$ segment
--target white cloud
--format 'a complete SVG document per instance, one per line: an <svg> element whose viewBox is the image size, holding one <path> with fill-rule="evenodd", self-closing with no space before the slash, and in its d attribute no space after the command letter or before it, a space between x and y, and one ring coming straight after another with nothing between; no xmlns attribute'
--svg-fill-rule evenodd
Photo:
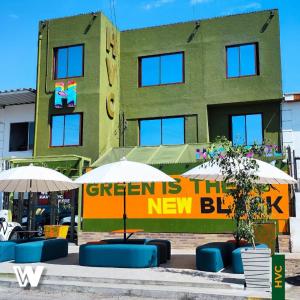
<svg viewBox="0 0 300 300"><path fill-rule="evenodd" d="M173 2L176 0L154 0L156 1L152 1L148 3L143 6L144 9L149 10L154 8L158 8L166 4L168 4Z"/></svg>
<svg viewBox="0 0 300 300"><path fill-rule="evenodd" d="M212 0L190 0L190 4L193 5L205 3L212 2Z"/></svg>
<svg viewBox="0 0 300 300"><path fill-rule="evenodd" d="M257 10L261 9L262 5L261 4L257 2L253 2L248 4L235 7L232 8L225 12L228 14L242 13L251 10Z"/></svg>
<svg viewBox="0 0 300 300"><path fill-rule="evenodd" d="M8 17L12 19L17 19L20 17L18 15L14 14L9 14Z"/></svg>

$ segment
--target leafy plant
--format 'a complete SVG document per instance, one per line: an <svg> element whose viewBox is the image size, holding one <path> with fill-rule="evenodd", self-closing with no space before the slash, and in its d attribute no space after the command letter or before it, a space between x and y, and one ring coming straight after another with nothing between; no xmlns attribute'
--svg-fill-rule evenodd
<svg viewBox="0 0 300 300"><path fill-rule="evenodd" d="M257 183L258 178L256 172L259 167L255 159L253 159L254 154L260 151L259 147L254 145L251 149L251 153L249 156L249 147L241 146L233 146L231 142L224 137L220 137L207 149L207 159L209 159L211 165L218 165L224 178L224 182L228 184L231 187L225 192L225 197L230 197L234 200L229 207L230 211L229 216L235 220L236 226L236 231L233 233L238 244L242 238L252 243L255 249L254 223L259 220L264 220L268 219L269 210L268 205L262 195L267 186Z"/></svg>

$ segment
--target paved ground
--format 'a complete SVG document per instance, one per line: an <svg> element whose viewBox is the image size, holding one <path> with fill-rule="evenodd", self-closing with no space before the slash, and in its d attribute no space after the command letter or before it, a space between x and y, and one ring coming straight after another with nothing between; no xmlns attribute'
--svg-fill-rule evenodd
<svg viewBox="0 0 300 300"><path fill-rule="evenodd" d="M172 250L172 261L159 268L145 269L131 269L130 272L126 269L102 268L83 267L78 265L78 246L69 246L69 257L55 260L41 264L45 266L45 275L51 279L52 276L59 276L63 279L64 276L77 278L84 281L84 278L106 278L109 280L134 280L139 281L156 280L170 282L180 282L186 285L196 286L200 285L205 287L206 285L213 289L213 284L216 284L216 290L218 286L225 283L232 286L236 289L242 290L243 275L237 274L233 274L227 271L218 273L209 273L196 270L195 261L194 250ZM131 297L126 296L109 298L106 296L101 297L98 293L95 298L95 293L77 293L71 292L65 293L58 290L49 292L44 290L43 291L35 290L24 290L17 288L0 286L0 300L12 299L37 300L43 299L47 300L54 299L62 300L70 299L74 300L105 299L118 299L122 300L133 299L149 299L151 298ZM286 254L286 275L289 285L286 293L287 299L300 299L300 253L298 254ZM0 275L4 273L11 273L13 277L13 262L0 263Z"/></svg>

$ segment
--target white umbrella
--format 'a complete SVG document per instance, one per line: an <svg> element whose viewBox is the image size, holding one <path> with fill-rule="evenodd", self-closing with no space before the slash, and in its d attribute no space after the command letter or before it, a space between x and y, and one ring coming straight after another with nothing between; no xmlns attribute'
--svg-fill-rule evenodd
<svg viewBox="0 0 300 300"><path fill-rule="evenodd" d="M258 165L258 170L253 170L252 174L258 177L256 181L257 183L266 184L294 184L298 182L293 178L281 170L275 167L270 164L257 159L254 159ZM189 178L207 180L211 180L222 181L225 179L221 171L221 168L217 164L213 163L210 161L202 164L182 174L181 176ZM243 159L249 159L248 157ZM237 167L239 167L238 164L237 162Z"/></svg>
<svg viewBox="0 0 300 300"><path fill-rule="evenodd" d="M146 164L130 161L123 157L120 161L104 165L90 171L75 180L76 183L86 184L107 183L129 183L152 182L174 182L175 180L166 174L159 170L153 167ZM123 219L124 221L124 240L126 240L126 185L124 185Z"/></svg>
<svg viewBox="0 0 300 300"><path fill-rule="evenodd" d="M59 191L70 190L78 188L78 184L74 183L71 179L57 171L48 168L36 166L28 165L30 166L25 166L13 168L0 172L0 191L5 192L43 192L43 193L55 191Z"/></svg>

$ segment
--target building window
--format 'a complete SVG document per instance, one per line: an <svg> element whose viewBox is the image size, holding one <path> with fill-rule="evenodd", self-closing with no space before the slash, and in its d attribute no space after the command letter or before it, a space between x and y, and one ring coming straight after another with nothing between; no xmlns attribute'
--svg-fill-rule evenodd
<svg viewBox="0 0 300 300"><path fill-rule="evenodd" d="M184 117L173 117L171 118L149 119L144 120L140 120L139 124L140 128L140 146L150 146L165 145L169 145L184 144L185 140Z"/></svg>
<svg viewBox="0 0 300 300"><path fill-rule="evenodd" d="M34 139L34 122L23 122L21 123L11 123L10 126L10 133L9 150L10 152L15 151L25 151L33 149Z"/></svg>
<svg viewBox="0 0 300 300"><path fill-rule="evenodd" d="M74 77L79 77L83 76L83 45L75 45L77 46L72 46L56 48L54 50L54 79L60 79Z"/></svg>
<svg viewBox="0 0 300 300"><path fill-rule="evenodd" d="M251 43L253 44L248 44L233 46L226 47L227 63L227 78L239 77L248 76L259 75L258 54L258 43Z"/></svg>
<svg viewBox="0 0 300 300"><path fill-rule="evenodd" d="M139 86L143 87L148 86L152 86L159 85L180 83L184 82L184 56L183 51L179 53L175 53L144 57L139 58Z"/></svg>
<svg viewBox="0 0 300 300"><path fill-rule="evenodd" d="M263 141L263 131L262 118L262 114L248 114L244 115L239 115L231 116L231 131L232 141L234 145L246 145L250 146L254 144L261 145Z"/></svg>
<svg viewBox="0 0 300 300"><path fill-rule="evenodd" d="M65 115L56 115L52 116L51 129L51 141L50 145L54 147L60 146L77 146L81 145L81 138L82 118L81 114L67 114Z"/></svg>

